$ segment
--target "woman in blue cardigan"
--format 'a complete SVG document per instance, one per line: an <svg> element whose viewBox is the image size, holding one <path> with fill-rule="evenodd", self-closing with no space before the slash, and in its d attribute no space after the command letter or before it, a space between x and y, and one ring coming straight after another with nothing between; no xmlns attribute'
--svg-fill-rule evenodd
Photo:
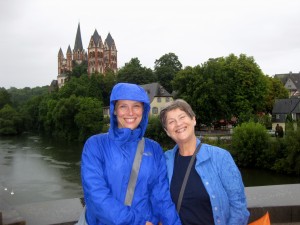
<svg viewBox="0 0 300 225"><path fill-rule="evenodd" d="M179 210L179 214L182 224L187 225L198 225L203 224L208 225L212 224L219 225L247 225L249 214L247 207L246 199L243 182L239 170L229 152L218 147L202 143L196 136L194 130L196 123L195 114L189 104L183 100L178 99L168 104L161 112L160 115L161 122L166 132L176 143L175 147L165 153L167 163L171 194L174 203L178 206L179 195L187 168L194 153L195 153L195 160L192 165L190 173L183 194L181 206ZM197 154L196 148L201 145L200 149Z"/></svg>

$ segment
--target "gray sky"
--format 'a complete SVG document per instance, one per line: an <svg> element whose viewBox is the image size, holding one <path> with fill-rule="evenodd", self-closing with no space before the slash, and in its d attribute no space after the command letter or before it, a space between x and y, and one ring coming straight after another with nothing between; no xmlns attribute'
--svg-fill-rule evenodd
<svg viewBox="0 0 300 225"><path fill-rule="evenodd" d="M153 69L154 61L163 55L171 52L176 54L183 66L194 66L204 63L210 58L227 56L231 53L238 55L242 53L253 57L264 73L272 76L279 73L300 72L300 0L151 0L0 0L0 87L8 88L13 87L19 88L49 85L57 76L57 57L60 46L65 56L68 44L73 51L78 22L80 22L83 45L86 50L91 36L96 28L103 41L110 32L115 41L118 52L118 68L122 67L132 58L137 57L143 66Z"/></svg>

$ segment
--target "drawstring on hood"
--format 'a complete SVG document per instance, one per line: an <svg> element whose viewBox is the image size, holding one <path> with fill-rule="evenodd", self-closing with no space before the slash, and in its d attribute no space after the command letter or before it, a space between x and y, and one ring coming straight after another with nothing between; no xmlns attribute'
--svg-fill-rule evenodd
<svg viewBox="0 0 300 225"><path fill-rule="evenodd" d="M144 135L147 127L148 121L148 116L150 109L150 102L147 94L145 90L141 87L135 84L125 83L118 83L113 87L110 98L110 120L109 137L114 140L124 142L129 140L129 139L133 140L137 140L141 139ZM142 102L144 107L142 119L139 125L136 129L132 130L128 128L118 128L118 124L116 115L114 114L115 108L115 103L119 100L130 100L135 101Z"/></svg>

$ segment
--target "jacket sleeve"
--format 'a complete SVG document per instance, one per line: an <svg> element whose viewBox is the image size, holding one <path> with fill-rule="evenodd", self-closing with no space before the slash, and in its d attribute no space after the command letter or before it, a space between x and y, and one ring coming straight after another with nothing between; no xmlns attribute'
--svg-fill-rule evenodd
<svg viewBox="0 0 300 225"><path fill-rule="evenodd" d="M181 225L181 223L174 204L171 198L171 196L169 188L169 183L167 175L166 159L160 147L161 154L158 164L157 182L154 186L152 190L152 198L151 196L153 207L154 213L156 214L163 225Z"/></svg>
<svg viewBox="0 0 300 225"><path fill-rule="evenodd" d="M95 224L100 221L104 224L134 224L136 225L145 224L147 219L145 214L138 212L131 207L123 205L125 204L119 201L113 197L106 181L104 177L103 166L103 161L100 148L104 148L100 144L96 138L90 138L85 144L83 150L81 162L81 176L84 195L87 210L92 216L87 218L94 221L87 221L92 224Z"/></svg>
<svg viewBox="0 0 300 225"><path fill-rule="evenodd" d="M225 151L222 159L220 171L220 178L222 182L224 188L228 196L229 201L230 213L229 219L226 224L235 225L246 225L248 221L249 216L249 212L247 209L246 194L245 196L244 186L240 172L233 159L229 152Z"/></svg>

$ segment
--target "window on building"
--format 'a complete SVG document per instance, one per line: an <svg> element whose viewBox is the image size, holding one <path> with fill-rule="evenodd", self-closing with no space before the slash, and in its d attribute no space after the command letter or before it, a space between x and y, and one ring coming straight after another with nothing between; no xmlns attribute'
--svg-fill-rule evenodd
<svg viewBox="0 0 300 225"><path fill-rule="evenodd" d="M158 97L157 100L157 102L161 102L161 97Z"/></svg>
<svg viewBox="0 0 300 225"><path fill-rule="evenodd" d="M280 119L280 115L278 114L276 114L276 119Z"/></svg>
<svg viewBox="0 0 300 225"><path fill-rule="evenodd" d="M152 110L152 114L158 114L158 108L157 107L153 107Z"/></svg>
<svg viewBox="0 0 300 225"><path fill-rule="evenodd" d="M166 99L166 102L170 102L170 98L168 96Z"/></svg>

